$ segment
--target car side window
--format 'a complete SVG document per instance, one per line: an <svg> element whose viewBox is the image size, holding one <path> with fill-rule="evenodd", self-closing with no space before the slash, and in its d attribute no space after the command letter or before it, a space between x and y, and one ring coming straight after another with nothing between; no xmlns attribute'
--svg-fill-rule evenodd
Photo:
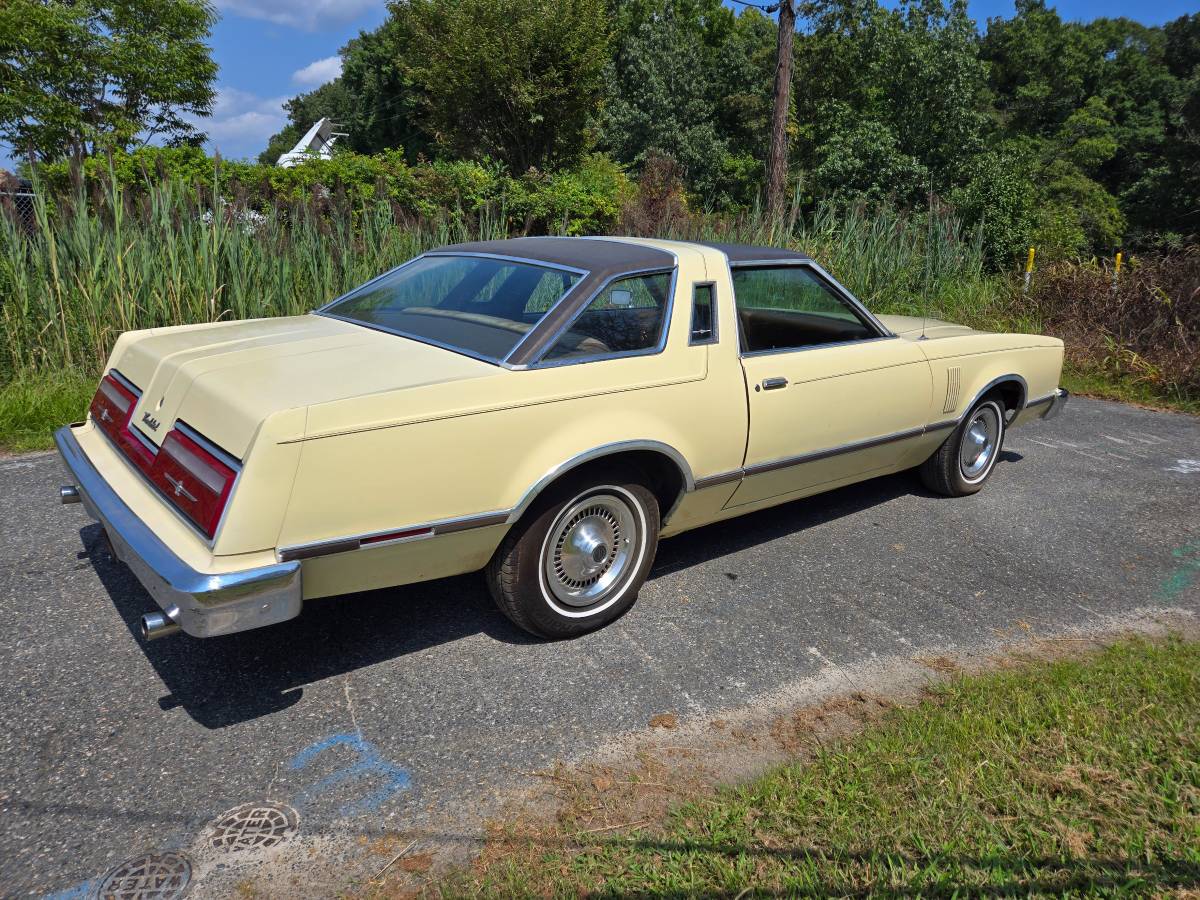
<svg viewBox="0 0 1200 900"><path fill-rule="evenodd" d="M875 338L879 336L854 307L830 287L809 266L792 266L733 268L732 274L743 352L795 349Z"/></svg>
<svg viewBox="0 0 1200 900"><path fill-rule="evenodd" d="M671 280L670 272L617 279L607 285L586 307L547 351L542 360L552 360L611 355L651 350L659 346L664 327Z"/></svg>
<svg viewBox="0 0 1200 900"><path fill-rule="evenodd" d="M710 283L698 283L693 286L693 303L691 325L690 344L695 345L714 343L716 338L714 291L714 285Z"/></svg>

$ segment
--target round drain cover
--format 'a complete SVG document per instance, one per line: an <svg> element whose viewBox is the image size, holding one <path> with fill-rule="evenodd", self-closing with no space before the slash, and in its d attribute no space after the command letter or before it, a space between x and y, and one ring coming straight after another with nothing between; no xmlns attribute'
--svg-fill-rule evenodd
<svg viewBox="0 0 1200 900"><path fill-rule="evenodd" d="M173 900L184 896L192 876L192 866L188 857L181 853L168 852L164 853L148 853L131 858L121 863L104 878L97 892L99 900Z"/></svg>
<svg viewBox="0 0 1200 900"><path fill-rule="evenodd" d="M267 801L260 801L239 806L221 815L212 826L211 846L229 853L271 848L287 840L298 829L298 814L291 807Z"/></svg>

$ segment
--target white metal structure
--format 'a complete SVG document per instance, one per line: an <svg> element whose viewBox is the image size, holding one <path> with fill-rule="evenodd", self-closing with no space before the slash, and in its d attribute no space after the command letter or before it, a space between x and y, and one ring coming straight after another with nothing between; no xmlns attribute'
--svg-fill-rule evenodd
<svg viewBox="0 0 1200 900"><path fill-rule="evenodd" d="M322 118L312 126L299 142L288 152L281 155L277 161L277 166L285 168L292 167L312 158L330 159L332 155L332 148L337 139L348 135L333 130L336 126L329 118Z"/></svg>

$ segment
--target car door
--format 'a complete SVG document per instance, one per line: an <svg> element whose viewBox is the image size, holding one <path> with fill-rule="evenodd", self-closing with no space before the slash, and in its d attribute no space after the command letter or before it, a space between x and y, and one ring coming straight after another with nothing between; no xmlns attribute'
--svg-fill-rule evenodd
<svg viewBox="0 0 1200 900"><path fill-rule="evenodd" d="M925 426L932 400L932 378L928 363L916 344L892 335L847 293L813 263L754 264L732 267L743 367L749 401L750 428L742 482L728 504L734 506L816 488L894 466Z"/></svg>

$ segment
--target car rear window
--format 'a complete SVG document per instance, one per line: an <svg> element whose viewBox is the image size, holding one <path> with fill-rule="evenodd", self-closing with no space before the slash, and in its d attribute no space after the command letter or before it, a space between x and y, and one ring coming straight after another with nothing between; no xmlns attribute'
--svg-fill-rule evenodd
<svg viewBox="0 0 1200 900"><path fill-rule="evenodd" d="M539 321L579 281L580 273L524 262L476 256L424 256L366 284L324 308L319 312L496 361L504 359Z"/></svg>

